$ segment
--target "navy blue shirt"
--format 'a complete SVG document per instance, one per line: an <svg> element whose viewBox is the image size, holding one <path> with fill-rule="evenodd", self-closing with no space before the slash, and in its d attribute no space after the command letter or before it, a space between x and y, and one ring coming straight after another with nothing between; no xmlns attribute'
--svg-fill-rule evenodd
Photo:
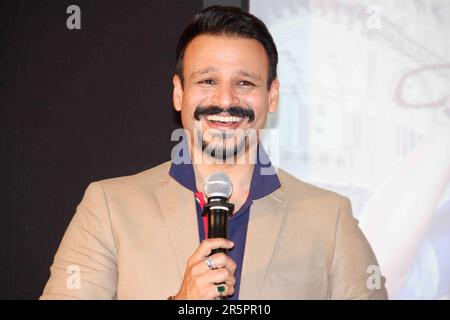
<svg viewBox="0 0 450 320"><path fill-rule="evenodd" d="M259 147L257 161L255 165L251 181L249 194L247 199L240 209L229 218L227 228L228 238L234 242L234 247L228 251L228 255L234 260L237 266L235 276L236 280L235 291L233 295L228 299L233 300L237 300L239 296L240 283L245 247L248 224L251 206L253 201L264 197L273 192L281 186L281 184L273 168L267 155L262 147ZM186 163L176 164L172 163L169 173L170 176L183 186L193 192L193 200L196 204L198 222L199 238L200 242L205 239L201 205L195 200L196 184L194 169L191 163Z"/></svg>

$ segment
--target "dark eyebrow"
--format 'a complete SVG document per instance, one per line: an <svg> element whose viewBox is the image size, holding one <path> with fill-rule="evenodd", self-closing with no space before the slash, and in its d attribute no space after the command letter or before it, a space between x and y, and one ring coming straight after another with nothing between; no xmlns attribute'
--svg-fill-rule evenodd
<svg viewBox="0 0 450 320"><path fill-rule="evenodd" d="M193 72L190 77L193 77L197 75L200 75L212 72L216 72L219 70L216 67L210 66Z"/></svg>
<svg viewBox="0 0 450 320"><path fill-rule="evenodd" d="M261 78L255 73L250 71L246 71L246 70L241 69L237 71L237 74L243 76L251 78L257 80L261 80Z"/></svg>
<svg viewBox="0 0 450 320"><path fill-rule="evenodd" d="M215 67L211 66L192 72L191 77L193 77L197 75L201 75L206 74L212 72L210 73L218 72L219 69ZM238 69L240 70L237 70L236 74L254 79L254 80L261 81L261 77L259 77L256 73L242 69Z"/></svg>

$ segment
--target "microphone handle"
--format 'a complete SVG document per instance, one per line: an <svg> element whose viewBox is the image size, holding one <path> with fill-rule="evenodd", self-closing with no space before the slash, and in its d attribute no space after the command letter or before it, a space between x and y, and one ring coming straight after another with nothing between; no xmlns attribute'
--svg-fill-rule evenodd
<svg viewBox="0 0 450 320"><path fill-rule="evenodd" d="M234 209L234 205L225 201L213 201L206 203L204 209L208 215L208 238L223 238L227 239L227 228L228 216L232 214ZM221 252L227 254L227 250L223 248L213 249L211 254L213 254Z"/></svg>
<svg viewBox="0 0 450 320"><path fill-rule="evenodd" d="M228 215L232 214L235 205L222 201L214 203L209 203L205 205L208 215L208 238L223 238L227 239L227 227ZM227 254L227 250L223 248L212 249L211 255L217 253L223 253ZM220 296L215 299L218 300L227 300L227 296Z"/></svg>
<svg viewBox="0 0 450 320"><path fill-rule="evenodd" d="M213 206L210 210L208 217L208 238L227 238L227 222L228 210L223 210L225 209L217 208L220 206ZM227 254L227 250L223 248L219 248L217 249L213 249L211 254L219 253L219 252Z"/></svg>

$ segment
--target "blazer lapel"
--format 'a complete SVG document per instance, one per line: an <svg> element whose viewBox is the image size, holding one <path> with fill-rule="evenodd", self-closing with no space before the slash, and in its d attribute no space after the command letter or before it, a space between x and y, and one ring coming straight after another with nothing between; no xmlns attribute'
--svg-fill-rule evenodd
<svg viewBox="0 0 450 320"><path fill-rule="evenodd" d="M171 178L161 180L161 186L156 193L160 207L168 228L172 242L172 246L168 246L168 250L173 249L177 259L178 272L181 280L184 274L187 261L199 245L198 223L194 197L193 193L179 184Z"/></svg>
<svg viewBox="0 0 450 320"><path fill-rule="evenodd" d="M286 212L286 204L284 192L279 189L271 194L261 199L255 200L251 207L249 222L247 233L240 290L239 299L257 299L268 272Z"/></svg>

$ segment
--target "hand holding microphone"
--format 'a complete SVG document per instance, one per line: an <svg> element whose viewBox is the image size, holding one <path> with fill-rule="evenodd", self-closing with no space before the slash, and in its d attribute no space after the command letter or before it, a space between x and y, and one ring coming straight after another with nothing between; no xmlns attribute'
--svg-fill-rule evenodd
<svg viewBox="0 0 450 320"><path fill-rule="evenodd" d="M204 194L208 200L203 209L203 213L208 214L208 239L204 240L189 259L187 265L182 285L175 299L226 299L226 296L234 294L236 264L230 257L226 255L227 250L232 248L234 244L227 239L227 226L228 216L232 214L235 206L227 201L232 194L232 186L231 181L227 175L223 173L216 173L206 178L204 184Z"/></svg>

